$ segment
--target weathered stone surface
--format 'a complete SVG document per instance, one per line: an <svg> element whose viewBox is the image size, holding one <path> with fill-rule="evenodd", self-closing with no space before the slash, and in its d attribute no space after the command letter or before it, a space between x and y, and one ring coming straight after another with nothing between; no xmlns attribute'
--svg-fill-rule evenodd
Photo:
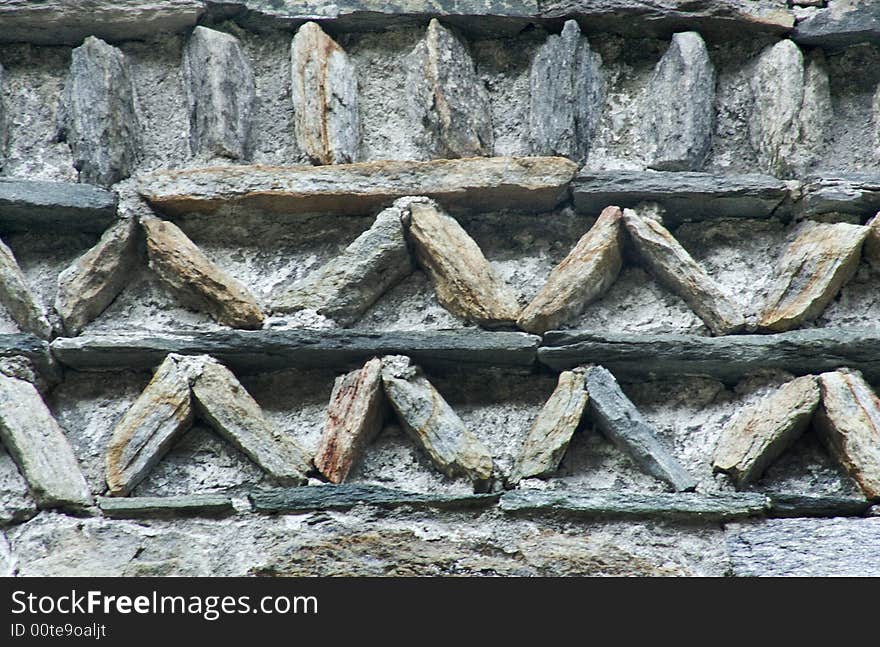
<svg viewBox="0 0 880 647"><path fill-rule="evenodd" d="M863 498L836 496L813 496L797 494L777 493L768 493L767 495L770 500L770 508L769 515L775 517L824 517L861 516L867 513L871 506L871 502Z"/></svg>
<svg viewBox="0 0 880 647"><path fill-rule="evenodd" d="M343 482L354 464L359 460L366 446L381 431L386 408L381 377L382 364L380 359L374 357L361 368L339 377L335 381L327 412L327 418L314 462L319 471L333 483Z"/></svg>
<svg viewBox="0 0 880 647"><path fill-rule="evenodd" d="M764 335L741 335L715 338L682 334L596 334L580 332L548 332L544 337L544 344L538 351L538 358L544 364L557 370L569 369L585 363L600 363L622 378L631 378L641 381L660 377L690 375L709 375L732 385L745 375L758 371L775 369L798 375L829 371L844 366L860 370L871 380L880 380L880 333L871 329L816 329Z"/></svg>
<svg viewBox="0 0 880 647"><path fill-rule="evenodd" d="M277 481L283 484L299 484L306 481L305 473L311 468L311 459L290 434L277 430L267 421L258 405L228 369L209 357L201 357L192 379L192 394L197 414Z"/></svg>
<svg viewBox="0 0 880 647"><path fill-rule="evenodd" d="M190 360L171 353L162 363L145 389L116 425L106 453L106 479L111 495L126 495L139 483L170 448L174 441L191 425L194 414L190 390Z"/></svg>
<svg viewBox="0 0 880 647"><path fill-rule="evenodd" d="M598 490L582 492L547 491L541 490L517 490L504 493L500 501L501 510L513 514L557 514L591 518L624 519L650 519L655 518L681 520L722 521L763 515L770 506L766 495L756 493L710 494L692 493L657 493L645 494Z"/></svg>
<svg viewBox="0 0 880 647"><path fill-rule="evenodd" d="M781 576L816 577L853 577L880 576L880 555L875 547L880 539L880 518L861 519L779 519L756 524L732 524L726 527L727 536L726 540L732 574L740 577Z"/></svg>
<svg viewBox="0 0 880 647"><path fill-rule="evenodd" d="M683 221L698 221L713 218L767 218L773 215L779 215L783 204L789 196L789 188L786 183L771 176L756 174L734 175L718 175L694 172L664 172L619 170L597 171L582 169L572 182L572 191L577 211L589 214L596 214L610 204L632 208L643 202L656 202L665 208L664 222L672 226Z"/></svg>
<svg viewBox="0 0 880 647"><path fill-rule="evenodd" d="M194 155L221 156L237 160L249 159L252 147L251 131L256 93L253 72L237 38L229 34L197 25L189 37L183 51L182 72L189 113L189 135L190 149Z"/></svg>
<svg viewBox="0 0 880 647"><path fill-rule="evenodd" d="M524 330L538 334L557 327L581 313L588 304L604 295L618 277L622 264L622 211L617 207L606 207L590 230L584 235L561 263L554 268L543 287L519 316L516 324Z"/></svg>
<svg viewBox="0 0 880 647"><path fill-rule="evenodd" d="M492 457L485 445L465 427L463 422L435 388L407 358L402 356L388 356L383 358L382 381L387 398L405 429L416 443L420 445L437 468L448 476L463 476L473 481L478 488L485 487L492 474L493 466Z"/></svg>
<svg viewBox="0 0 880 647"><path fill-rule="evenodd" d="M78 230L97 233L105 230L115 219L117 200L115 193L94 186L72 183L40 181L0 177L0 227L4 231L32 231L36 229L54 229L62 227L66 230Z"/></svg>
<svg viewBox="0 0 880 647"><path fill-rule="evenodd" d="M729 474L738 487L759 479L766 468L788 448L807 427L820 400L819 387L815 376L804 376L789 382L763 398L757 403L745 409L723 430L714 454L713 465L716 470Z"/></svg>
<svg viewBox="0 0 880 647"><path fill-rule="evenodd" d="M158 517L219 516L235 512L230 498L222 495L190 495L188 496L151 497L98 497L97 504L104 516L115 519L130 519Z"/></svg>
<svg viewBox="0 0 880 647"><path fill-rule="evenodd" d="M411 219L408 233L418 265L427 273L433 285L439 303L453 314L486 327L511 324L517 320L519 307L512 289L498 277L476 243L455 219L441 211L434 203L413 202L410 206Z"/></svg>
<svg viewBox="0 0 880 647"><path fill-rule="evenodd" d="M404 221L409 219L409 209L394 206L380 212L370 229L359 236L337 257L282 292L273 301L272 310L283 313L306 309L312 309L342 325L352 325L383 294L412 272L413 266L406 241Z"/></svg>
<svg viewBox="0 0 880 647"><path fill-rule="evenodd" d="M865 224L868 231L863 244L862 251L862 255L875 270L880 270L880 211Z"/></svg>
<svg viewBox="0 0 880 647"><path fill-rule="evenodd" d="M436 18L432 18L424 38L407 57L407 103L412 126L420 130L421 143L431 158L452 158L491 155L493 150L493 135L488 95L482 81L476 74L475 67L467 48L458 35L443 26Z"/></svg>
<svg viewBox="0 0 880 647"><path fill-rule="evenodd" d="M805 45L837 48L841 48L864 42L880 44L880 2L876 0L833 0L828 6L808 15L798 22L792 36L794 40Z"/></svg>
<svg viewBox="0 0 880 647"><path fill-rule="evenodd" d="M117 370L121 367L143 370L157 366L169 352L190 355L210 355L239 373L257 373L288 368L357 368L372 357L407 352L420 366L441 370L468 370L480 367L495 367L510 371L529 371L533 368L540 338L523 333L472 330L379 332L290 329L253 332L224 331L172 334L135 333L131 334L88 334L75 338L57 338L53 343L53 352L61 363L77 370ZM26 351L39 359L46 348L33 337L0 335L0 358L5 353L17 354Z"/></svg>
<svg viewBox="0 0 880 647"><path fill-rule="evenodd" d="M154 218L145 218L140 221L146 235L146 243L150 266L168 287L188 306L206 311L220 323L236 328L253 329L261 327L264 316L252 295L237 281L226 274L210 261L198 247L173 223Z"/></svg>
<svg viewBox="0 0 880 647"><path fill-rule="evenodd" d="M847 370L822 373L819 378L822 394L822 405L816 416L816 427L832 454L857 482L868 498L875 499L880 498L880 401L859 372Z"/></svg>
<svg viewBox="0 0 880 647"><path fill-rule="evenodd" d="M851 172L807 180L802 187L802 195L795 206L799 213L808 217L833 212L865 216L873 214L880 210L880 174L865 172Z"/></svg>
<svg viewBox="0 0 880 647"><path fill-rule="evenodd" d="M49 343L31 334L25 333L12 333L10 334L0 334L0 372L24 379L32 382L37 380L25 376L17 375L15 371L6 370L11 366L25 364L29 370L44 378L54 378L57 371L57 366L49 351Z"/></svg>
<svg viewBox="0 0 880 647"><path fill-rule="evenodd" d="M251 493L250 498L255 510L262 512L294 513L315 510L343 510L362 505L368 505L386 508L406 506L421 509L467 509L493 505L499 498L499 494L467 494L417 493L391 489L369 485L349 485L330 485L260 491Z"/></svg>
<svg viewBox="0 0 880 647"><path fill-rule="evenodd" d="M8 120L7 118L5 104L2 93L3 89L4 71L3 66L0 64L0 171L2 171L5 160L8 137Z"/></svg>
<svg viewBox="0 0 880 647"><path fill-rule="evenodd" d="M614 376L602 366L592 366L586 370L586 388L589 395L588 408L591 418L601 432L622 451L629 455L643 471L667 483L676 491L694 490L696 481L678 462L659 440L654 429L621 390Z"/></svg>
<svg viewBox="0 0 880 647"><path fill-rule="evenodd" d="M0 448L0 527L22 522L33 517L37 514L37 508L35 502L30 494L27 482L19 471L12 457L4 450Z"/></svg>
<svg viewBox="0 0 880 647"><path fill-rule="evenodd" d="M4 307L22 331L35 334L45 339L50 339L53 334L52 326L47 317L47 313L31 290L11 250L4 242L0 239L0 306Z"/></svg>
<svg viewBox="0 0 880 647"><path fill-rule="evenodd" d="M109 186L129 176L137 163L140 153L140 127L135 105L135 93L131 75L125 56L120 50L90 35L82 45L72 51L70 70L59 109L58 137L69 143L73 156L74 166L79 172L81 182Z"/></svg>
<svg viewBox="0 0 880 647"><path fill-rule="evenodd" d="M803 172L814 160L817 149L823 141L831 110L829 83L821 53L815 53L805 67L803 52L790 40L782 40L760 54L751 83L754 105L750 126L750 136L753 147L758 154L761 167L777 176L788 177Z"/></svg>
<svg viewBox="0 0 880 647"><path fill-rule="evenodd" d="M679 295L716 335L723 335L740 331L746 325L740 306L698 265L690 255L660 223L652 219L643 217L628 209L623 212L624 224L635 247L643 260L657 279L675 294Z"/></svg>
<svg viewBox="0 0 880 647"><path fill-rule="evenodd" d="M518 483L521 479L547 475L556 470L580 421L588 400L588 396L585 386L585 377L582 370L561 372L557 386L535 420L521 449L510 478L510 483Z"/></svg>
<svg viewBox="0 0 880 647"><path fill-rule="evenodd" d="M648 168L670 171L697 171L702 167L710 151L714 129L715 71L702 38L697 32L682 32L674 35L669 47L655 68L649 85L650 105L645 115L645 126L648 144Z"/></svg>
<svg viewBox="0 0 880 647"><path fill-rule="evenodd" d="M314 22L307 22L299 28L291 43L291 96L294 109L294 125L298 144L315 164L349 163L358 160L360 129L356 70L343 49Z"/></svg>
<svg viewBox="0 0 880 647"><path fill-rule="evenodd" d="M759 322L760 329L779 332L791 329L820 315L858 268L862 244L868 233L868 228L844 223L824 223L804 222L799 228L793 241L788 245L775 270L776 277L769 290L767 301Z"/></svg>
<svg viewBox="0 0 880 647"><path fill-rule="evenodd" d="M139 230L136 220L129 218L117 222L104 233L98 243L59 274L55 307L67 331L74 335L79 334L86 325L105 310L126 285L139 259Z"/></svg>
<svg viewBox="0 0 880 647"><path fill-rule="evenodd" d="M205 10L205 2L200 0L91 0L86 3L63 0L43 0L36 2L29 0L5 0L0 6L0 42L27 42L44 45L78 45L87 36L95 36L111 42L148 39L161 32L179 32L193 26Z"/></svg>
<svg viewBox="0 0 880 647"><path fill-rule="evenodd" d="M426 196L441 201L444 207L483 210L546 211L552 209L568 197L568 184L578 169L575 163L563 158L509 158L500 157L421 162L393 161L365 162L347 165L276 167L259 166L210 168L159 172L143 176L140 183L141 192L153 206L171 216L182 216L189 213L212 214L224 206L245 208L288 217L300 214L323 213L361 215L370 213L389 205L395 199L411 195Z"/></svg>
<svg viewBox="0 0 880 647"><path fill-rule="evenodd" d="M530 74L530 132L532 153L539 155L557 155L585 162L604 106L604 82L601 57L591 50L587 38L583 37L576 21L570 20L565 23L560 35L550 35L533 58Z"/></svg>
<svg viewBox="0 0 880 647"><path fill-rule="evenodd" d="M67 438L34 386L22 380L0 374L0 439L15 461L27 481L34 499L40 507L70 507L77 508L89 505L92 499L79 465Z"/></svg>

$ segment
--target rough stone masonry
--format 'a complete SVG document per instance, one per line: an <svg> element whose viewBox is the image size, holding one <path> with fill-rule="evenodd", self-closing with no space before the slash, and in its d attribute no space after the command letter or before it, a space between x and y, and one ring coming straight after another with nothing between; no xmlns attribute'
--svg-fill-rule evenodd
<svg viewBox="0 0 880 647"><path fill-rule="evenodd" d="M880 575L880 448L880 218L880 37L876 2L699 1L427 2L377 4L359 0L314 9L269 0L70 3L0 3L0 575Z"/></svg>

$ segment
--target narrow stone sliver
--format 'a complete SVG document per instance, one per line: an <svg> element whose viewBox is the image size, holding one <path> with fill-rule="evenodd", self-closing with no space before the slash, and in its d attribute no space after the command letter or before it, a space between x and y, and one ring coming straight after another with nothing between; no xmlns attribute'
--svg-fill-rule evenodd
<svg viewBox="0 0 880 647"><path fill-rule="evenodd" d="M51 339L54 335L55 331L45 307L40 303L30 287L12 251L4 242L0 239L0 305L6 309L22 331L34 334L44 339Z"/></svg>

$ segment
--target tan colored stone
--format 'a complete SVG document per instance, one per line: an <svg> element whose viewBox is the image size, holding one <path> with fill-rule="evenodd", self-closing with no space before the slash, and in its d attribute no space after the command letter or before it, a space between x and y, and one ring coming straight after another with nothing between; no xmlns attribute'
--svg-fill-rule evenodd
<svg viewBox="0 0 880 647"><path fill-rule="evenodd" d="M743 411L723 430L715 451L713 463L715 470L729 474L738 487L758 480L766 468L782 454L806 429L820 400L819 387L815 376L804 376L788 382Z"/></svg>
<svg viewBox="0 0 880 647"><path fill-rule="evenodd" d="M604 295L617 278L622 264L621 209L613 206L605 209L591 229L585 234L562 262L554 268L543 287L518 318L517 325L524 330L537 334L542 334L579 315L588 304Z"/></svg>
<svg viewBox="0 0 880 647"><path fill-rule="evenodd" d="M465 319L487 327L509 324L516 321L519 309L515 296L510 288L499 279L476 243L454 218L444 213L433 203L415 202L410 206L411 220L408 232L418 264L428 275L433 283L438 301L452 313Z"/></svg>
<svg viewBox="0 0 880 647"><path fill-rule="evenodd" d="M799 226L796 238L789 244L779 262L775 273L776 277L771 286L765 308L759 323L761 329L776 332L780 332L792 329L819 316L848 280L854 275L859 263L862 245L869 231L866 227L841 223L827 223L805 222Z"/></svg>
<svg viewBox="0 0 880 647"><path fill-rule="evenodd" d="M874 270L880 270L880 211L865 224L868 230L863 246L862 254ZM880 91L877 95L880 96Z"/></svg>
<svg viewBox="0 0 880 647"><path fill-rule="evenodd" d="M0 305L6 308L12 318L22 331L29 332L45 339L50 339L53 333L52 326L47 317L44 309L31 290L11 250L4 242L0 239Z"/></svg>
<svg viewBox="0 0 880 647"><path fill-rule="evenodd" d="M235 328L256 329L261 328L264 316L254 298L241 284L214 265L194 243L173 223L154 218L143 218L142 223L146 236L150 266L169 288L188 306L207 311L220 323Z"/></svg>

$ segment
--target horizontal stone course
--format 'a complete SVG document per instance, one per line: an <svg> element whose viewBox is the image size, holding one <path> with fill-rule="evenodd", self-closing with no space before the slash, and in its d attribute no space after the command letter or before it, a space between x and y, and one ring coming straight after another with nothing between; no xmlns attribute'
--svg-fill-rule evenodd
<svg viewBox="0 0 880 647"><path fill-rule="evenodd" d="M183 496L153 497L97 497L97 506L105 516L116 519L131 519L170 516L218 516L234 512L234 508L230 497L222 495L187 495Z"/></svg>
<svg viewBox="0 0 880 647"><path fill-rule="evenodd" d="M44 229L64 231L75 230L96 233L104 231L116 218L117 196L115 192L87 184L30 180L0 177L0 231L30 231L34 229Z"/></svg>

